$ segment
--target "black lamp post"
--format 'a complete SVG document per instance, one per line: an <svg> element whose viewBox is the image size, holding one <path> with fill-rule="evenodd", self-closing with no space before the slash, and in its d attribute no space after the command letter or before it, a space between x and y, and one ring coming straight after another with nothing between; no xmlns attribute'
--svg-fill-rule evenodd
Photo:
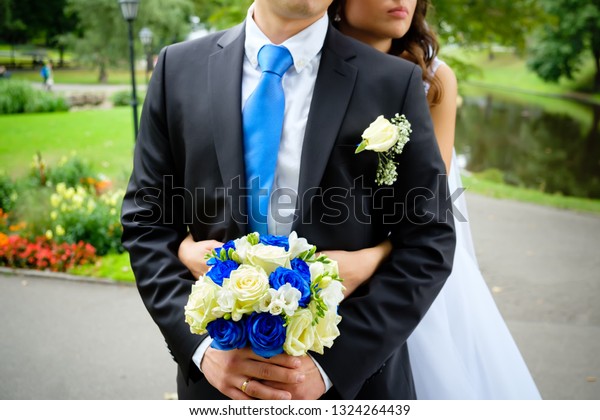
<svg viewBox="0 0 600 420"><path fill-rule="evenodd" d="M149 28L145 27L141 29L139 34L141 42L144 47L146 55L146 84L148 84L149 78L149 72L153 70L153 65L151 52L151 48L153 33Z"/></svg>
<svg viewBox="0 0 600 420"><path fill-rule="evenodd" d="M137 95L136 94L135 69L134 42L133 31L133 22L137 16L138 7L140 0L118 0L122 14L128 25L128 36L130 55L131 76L132 84L132 103L134 122L134 132L135 136L134 141L137 139L138 133Z"/></svg>

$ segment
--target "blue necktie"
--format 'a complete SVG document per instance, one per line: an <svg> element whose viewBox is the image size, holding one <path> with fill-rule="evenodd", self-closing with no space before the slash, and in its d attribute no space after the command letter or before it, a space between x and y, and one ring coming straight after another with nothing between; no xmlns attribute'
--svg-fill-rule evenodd
<svg viewBox="0 0 600 420"><path fill-rule="evenodd" d="M262 72L258 85L246 103L243 112L244 155L246 171L245 171L248 195L248 211L250 232L256 231L263 235L268 233L267 220L270 194L274 179L280 140L282 132L285 106L285 99L282 84L282 77L293 63L290 52L285 47L272 45L264 45L258 53L258 62Z"/></svg>

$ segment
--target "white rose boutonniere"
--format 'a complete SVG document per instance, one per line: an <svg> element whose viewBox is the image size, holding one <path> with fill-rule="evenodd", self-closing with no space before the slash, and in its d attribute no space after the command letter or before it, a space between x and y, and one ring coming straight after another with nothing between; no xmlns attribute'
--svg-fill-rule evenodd
<svg viewBox="0 0 600 420"><path fill-rule="evenodd" d="M411 132L411 125L404 115L397 114L389 121L381 115L362 133L362 141L358 146L355 153L359 153L365 150L373 151L378 153L379 162L376 177L376 183L379 185L391 185L396 181L397 177L396 163L393 158L398 154L402 153L405 144L409 141Z"/></svg>

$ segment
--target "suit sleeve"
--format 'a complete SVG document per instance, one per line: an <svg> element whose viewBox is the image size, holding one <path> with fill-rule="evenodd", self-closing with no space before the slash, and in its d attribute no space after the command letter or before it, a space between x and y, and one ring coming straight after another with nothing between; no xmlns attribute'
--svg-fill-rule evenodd
<svg viewBox="0 0 600 420"><path fill-rule="evenodd" d="M450 209L451 204L447 194L445 168L439 152L423 90L420 69L415 66L410 79L400 113L404 113L411 124L413 132L402 154L398 156L398 179L394 185L394 197L386 202L387 221L393 248L390 258L365 285L340 305L339 310L342 320L339 326L341 333L331 348L326 350L324 355L315 355L316 359L323 367L343 399L354 399L367 379L372 376L397 349L404 344L433 302L451 271L455 242L453 219Z"/></svg>
<svg viewBox="0 0 600 420"><path fill-rule="evenodd" d="M195 377L201 373L192 363L192 355L204 337L191 334L188 326L184 321L184 308L194 280L190 273L177 257L178 247L188 232L184 222L184 205L181 197L174 197L172 185L182 185L173 156L172 142L169 136L167 117L165 69L167 61L167 48L160 53L157 65L150 82L142 113L139 135L135 147L133 171L124 198L121 219L123 227L122 242L129 254L138 289L145 305L160 329L175 360L179 365L186 378Z"/></svg>

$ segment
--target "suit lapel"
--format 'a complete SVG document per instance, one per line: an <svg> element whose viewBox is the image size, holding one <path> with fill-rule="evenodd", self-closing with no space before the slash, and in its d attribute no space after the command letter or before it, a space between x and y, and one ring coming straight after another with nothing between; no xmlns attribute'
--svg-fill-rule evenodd
<svg viewBox="0 0 600 420"><path fill-rule="evenodd" d="M312 99L302 151L298 191L297 216L292 229L297 228L310 206L310 193L311 189L319 186L322 178L353 92L358 69L347 61L355 56L355 52L343 36L330 26L324 45L318 74Z"/></svg>
<svg viewBox="0 0 600 420"><path fill-rule="evenodd" d="M244 23L226 32L218 42L221 49L209 56L209 102L212 106L211 111L211 120L214 133L214 140L218 163L224 187L229 189L227 204L231 210L231 214L240 232L244 233L246 229L242 223L241 215L245 213L246 200L240 198L241 190L237 187L245 185L244 175L244 160L242 136L241 95L241 83L244 54Z"/></svg>

